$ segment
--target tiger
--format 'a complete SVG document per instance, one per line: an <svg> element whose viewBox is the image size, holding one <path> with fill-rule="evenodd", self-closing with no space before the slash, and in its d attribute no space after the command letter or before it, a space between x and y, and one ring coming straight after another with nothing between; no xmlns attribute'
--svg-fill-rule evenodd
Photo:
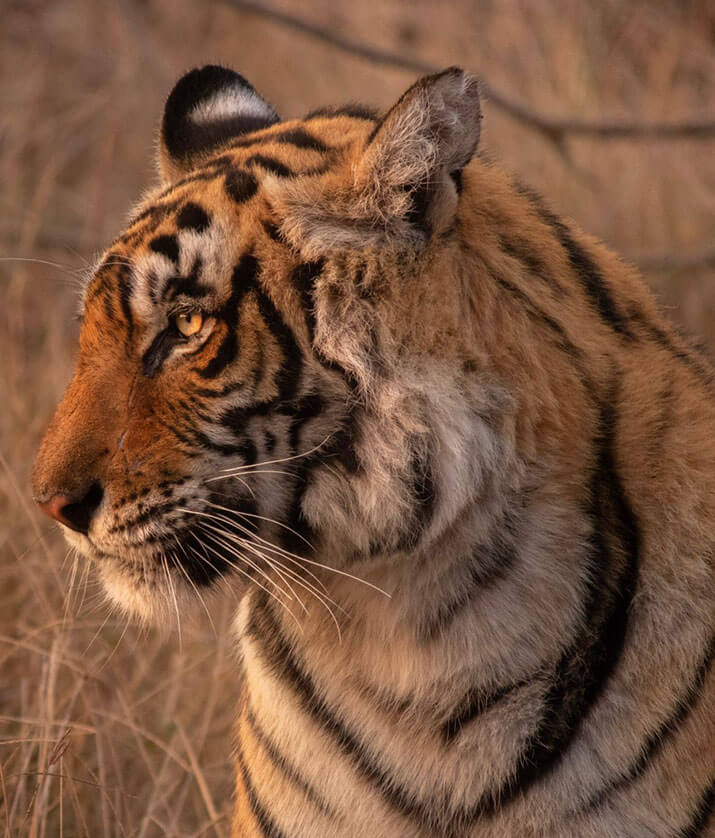
<svg viewBox="0 0 715 838"><path fill-rule="evenodd" d="M664 319L638 271L579 229L479 147L482 110L478 78L456 67L419 79L384 114L356 105L321 108L301 119L283 120L246 79L229 68L211 65L184 74L166 100L158 141L159 179L95 267L83 290L77 367L39 449L32 476L34 499L96 568L111 602L140 620L162 622L223 584L238 592L235 752L234 836L469 836L473 838L583 838L711 835L715 738L713 656L715 516L715 383L707 356Z"/></svg>

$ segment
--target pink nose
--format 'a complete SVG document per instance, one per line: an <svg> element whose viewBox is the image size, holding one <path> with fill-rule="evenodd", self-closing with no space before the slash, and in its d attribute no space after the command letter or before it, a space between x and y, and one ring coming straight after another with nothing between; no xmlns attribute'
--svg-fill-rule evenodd
<svg viewBox="0 0 715 838"><path fill-rule="evenodd" d="M65 508L71 505L71 500L68 495L60 494L56 494L50 498L48 502L38 502L38 505L43 512L60 523L73 529L74 527L69 519L64 516L63 511Z"/></svg>
<svg viewBox="0 0 715 838"><path fill-rule="evenodd" d="M93 516L100 504L103 496L103 492L101 486L95 482L90 488L85 495L78 500L63 493L54 494L48 501L38 501L38 505L45 514L67 527L80 533L87 534Z"/></svg>

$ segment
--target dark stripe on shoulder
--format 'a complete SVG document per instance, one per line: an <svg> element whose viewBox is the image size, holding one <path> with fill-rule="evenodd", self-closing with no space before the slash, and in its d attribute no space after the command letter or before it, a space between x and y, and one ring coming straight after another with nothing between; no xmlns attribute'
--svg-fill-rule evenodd
<svg viewBox="0 0 715 838"><path fill-rule="evenodd" d="M630 340L636 337L629 325L627 317L620 312L600 269L583 247L575 241L567 225L547 207L539 195L529 188L519 185L517 190L529 199L544 222L551 227L566 252L569 263L582 284L589 298L604 322L617 333Z"/></svg>
<svg viewBox="0 0 715 838"><path fill-rule="evenodd" d="M266 838L286 838L285 835L271 818L259 799L255 788L251 780L249 772L239 743L236 755L237 761L242 782L251 811L255 819L262 834Z"/></svg>
<svg viewBox="0 0 715 838"><path fill-rule="evenodd" d="M273 764L288 781L299 788L306 798L322 813L329 817L334 818L335 814L322 797L301 775L297 768L289 762L285 755L280 752L275 742L259 724L251 708L247 706L245 712L245 719L250 728L252 733L270 759Z"/></svg>
<svg viewBox="0 0 715 838"><path fill-rule="evenodd" d="M697 669L694 678L683 695L678 700L672 713L661 725L651 732L643 744L637 758L625 772L608 783L600 792L590 799L584 808L589 811L599 806L611 795L638 779L646 770L668 741L677 731L687 718L701 696L704 683L712 663L715 642L711 639L703 659Z"/></svg>
<svg viewBox="0 0 715 838"><path fill-rule="evenodd" d="M690 369L695 376L712 394L715 388L715 375L709 363L707 358L699 356L683 339L681 347L677 346L675 338L664 329L649 321L642 312L634 312L631 316L635 322L639 324L653 341Z"/></svg>
<svg viewBox="0 0 715 838"><path fill-rule="evenodd" d="M705 830L712 819L713 811L713 805L715 801L715 781L711 781L709 785L704 791L693 814L689 823L678 832L677 838L698 838L705 835Z"/></svg>
<svg viewBox="0 0 715 838"><path fill-rule="evenodd" d="M514 239L508 239L502 235L499 238L499 247L508 256L524 265L531 275L543 281L549 286L562 295L565 293L563 287L556 281L551 272L540 258L520 242Z"/></svg>
<svg viewBox="0 0 715 838"><path fill-rule="evenodd" d="M592 394L597 392L596 384L593 380L586 364L583 351L571 339L563 326L519 288L500 276L493 276L494 281L522 304L527 315L533 320L540 323L551 331L555 344L564 354L568 356L576 370L585 389Z"/></svg>
<svg viewBox="0 0 715 838"><path fill-rule="evenodd" d="M573 740L582 722L603 691L620 658L625 642L628 614L636 587L640 555L641 535L635 515L628 501L618 473L615 457L615 443L618 425L616 404L617 388L614 387L609 401L602 404L599 425L594 441L595 461L591 482L591 497L588 513L592 523L591 545L582 624L577 636L563 653L553 672L551 685L545 697L545 710L541 720L522 751L517 769L503 787L486 796L475 808L475 814L490 812L522 793L557 764Z"/></svg>

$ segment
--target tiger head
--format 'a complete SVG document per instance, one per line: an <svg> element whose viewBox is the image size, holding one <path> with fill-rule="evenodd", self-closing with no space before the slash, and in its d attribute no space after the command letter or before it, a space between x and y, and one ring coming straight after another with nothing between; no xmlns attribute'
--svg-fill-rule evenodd
<svg viewBox="0 0 715 838"><path fill-rule="evenodd" d="M463 280L455 266L461 245L460 204L469 187L466 167L476 151L481 117L477 81L456 68L417 81L381 119L359 107L317 110L302 120L284 122L244 78L228 69L211 66L185 74L168 97L162 122L159 155L161 185L147 197L100 261L84 290L79 353L73 378L48 428L34 466L33 491L40 508L61 524L70 543L96 563L108 593L119 605L143 617L156 617L172 596L184 596L227 577L250 577L301 557L315 557L336 568L410 552L446 527L479 481L472 452L490 445L464 392L482 386L465 345Z"/></svg>

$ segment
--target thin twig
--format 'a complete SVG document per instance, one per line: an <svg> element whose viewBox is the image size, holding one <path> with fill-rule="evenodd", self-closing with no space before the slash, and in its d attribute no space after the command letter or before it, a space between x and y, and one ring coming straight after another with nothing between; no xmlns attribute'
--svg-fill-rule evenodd
<svg viewBox="0 0 715 838"><path fill-rule="evenodd" d="M481 76L480 81L482 90L493 105L516 120L533 128L559 146L567 135L589 136L604 139L656 139L660 140L681 138L700 139L715 136L715 118L700 120L683 120L675 122L644 123L630 120L603 120L549 117L534 110L496 89ZM353 40L288 12L270 7L254 0L220 0L231 7L293 29L342 51L371 62L424 74L438 72L441 68L423 60L402 55Z"/></svg>

